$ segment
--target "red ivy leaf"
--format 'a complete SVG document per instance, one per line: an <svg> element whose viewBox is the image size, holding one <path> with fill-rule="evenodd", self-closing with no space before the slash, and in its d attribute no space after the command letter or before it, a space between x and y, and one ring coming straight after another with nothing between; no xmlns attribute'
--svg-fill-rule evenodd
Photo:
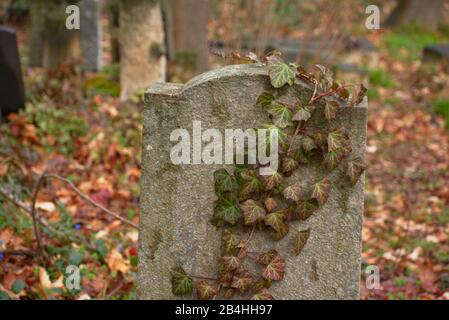
<svg viewBox="0 0 449 320"><path fill-rule="evenodd" d="M218 289L216 285L208 281L198 281L195 286L197 294L198 299L201 300L207 300L211 299L217 295L218 293Z"/></svg>
<svg viewBox="0 0 449 320"><path fill-rule="evenodd" d="M240 291L240 292L244 292L248 290L253 284L254 283L254 279L252 275L248 272L247 273L246 271L241 274L233 277L233 281L232 282L231 287L236 289Z"/></svg>
<svg viewBox="0 0 449 320"><path fill-rule="evenodd" d="M256 293L251 297L251 300L273 300L273 297L266 288L264 288L262 289Z"/></svg>
<svg viewBox="0 0 449 320"><path fill-rule="evenodd" d="M278 255L272 259L263 271L262 276L266 279L274 280L275 281L279 281L283 279L284 277L285 265L285 260L283 259Z"/></svg>
<svg viewBox="0 0 449 320"><path fill-rule="evenodd" d="M226 272L233 271L241 267L242 264L240 259L238 257L229 255L227 255L222 258L223 262L223 265L224 269Z"/></svg>
<svg viewBox="0 0 449 320"><path fill-rule="evenodd" d="M244 202L240 205L241 210L243 211L244 221L245 225L251 225L263 219L266 213L264 208L257 202L251 199Z"/></svg>
<svg viewBox="0 0 449 320"><path fill-rule="evenodd" d="M295 241L295 251L296 255L299 255L307 242L308 239L310 235L310 229L306 229L308 230L303 230L297 233L297 235Z"/></svg>
<svg viewBox="0 0 449 320"><path fill-rule="evenodd" d="M348 176L353 186L356 184L364 170L366 170L366 163L359 157L356 158L348 162L347 176Z"/></svg>

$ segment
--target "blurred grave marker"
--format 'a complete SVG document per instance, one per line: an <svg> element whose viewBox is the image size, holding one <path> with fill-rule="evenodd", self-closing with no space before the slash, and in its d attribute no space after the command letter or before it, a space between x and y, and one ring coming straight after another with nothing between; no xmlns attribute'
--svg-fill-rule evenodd
<svg viewBox="0 0 449 320"><path fill-rule="evenodd" d="M18 49L16 33L14 29L7 27L0 26L0 108L2 117L4 117L8 114L14 112L18 112L19 108L25 105L25 94L19 54Z"/></svg>
<svg viewBox="0 0 449 320"><path fill-rule="evenodd" d="M97 71L101 69L102 55L102 31L101 8L101 0L81 0L80 5L81 16L80 23L80 30L81 44L83 63L83 69L86 71Z"/></svg>
<svg viewBox="0 0 449 320"><path fill-rule="evenodd" d="M270 86L267 68L255 65L233 65L201 74L185 84L155 83L146 91L143 121L143 147L141 193L141 210L139 243L138 294L140 299L178 299L172 292L170 271L177 266L181 266L190 274L216 278L220 253L221 232L210 223L216 198L214 190L214 172L224 167L231 173L235 166L218 164L176 165L171 160L173 143L170 138L175 129L185 129L192 135L195 121L201 121L202 131L213 127L223 133L227 129L239 129L260 128L269 121L266 112L255 105L260 94ZM273 242L263 233L255 232L251 240L251 248L258 253L274 247L286 260L287 267L284 280L276 283L269 289L275 299L358 299L361 267L361 233L364 198L364 178L353 187L335 184L326 203L305 221L299 222L298 229L311 229L307 244L299 256L290 248L295 234L290 232L283 241ZM366 138L367 112L367 103L365 99L361 104L354 107L342 108L332 126L347 128L350 137L353 156L364 158ZM302 81L292 86L283 88L281 92L284 103L293 103L299 98L307 102L314 89ZM326 175L326 169L310 162L287 179L307 184ZM324 106L320 106L310 120L317 127L330 125L321 115ZM337 179L345 174L345 165L339 165L328 179Z"/></svg>

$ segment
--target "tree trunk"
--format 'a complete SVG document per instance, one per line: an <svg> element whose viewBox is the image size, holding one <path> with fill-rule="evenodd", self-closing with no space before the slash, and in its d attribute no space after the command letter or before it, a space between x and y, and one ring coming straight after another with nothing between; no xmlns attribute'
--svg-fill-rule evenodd
<svg viewBox="0 0 449 320"><path fill-rule="evenodd" d="M194 66L190 66L198 72L205 72L208 68L208 53L207 30L207 24L209 16L210 7L209 0L167 0L164 8L167 26L167 35L169 54L169 58L174 61L179 60L183 60L180 62L191 62Z"/></svg>
<svg viewBox="0 0 449 320"><path fill-rule="evenodd" d="M419 0L399 0L397 5L393 11L387 19L385 23L388 26L395 27L412 23L417 23L431 30L435 30L441 21L445 0L433 0L429 1Z"/></svg>
<svg viewBox="0 0 449 320"><path fill-rule="evenodd" d="M120 28L119 32L120 46L120 67L121 99L125 100L129 98L134 94L144 90L154 82L165 81L166 67L166 63L164 39L164 32L161 9L159 1L151 0L122 0L120 3Z"/></svg>

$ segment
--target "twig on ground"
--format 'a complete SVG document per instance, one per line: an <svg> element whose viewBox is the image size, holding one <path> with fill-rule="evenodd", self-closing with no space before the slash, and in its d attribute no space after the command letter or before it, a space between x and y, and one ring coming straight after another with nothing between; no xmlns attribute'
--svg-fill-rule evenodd
<svg viewBox="0 0 449 320"><path fill-rule="evenodd" d="M127 224L135 228L138 228L138 225L114 212L104 207L93 200L83 193L69 180L56 174L48 174L44 176L47 178L53 178L64 182L70 186L79 196L92 205L100 209L106 213Z"/></svg>
<svg viewBox="0 0 449 320"><path fill-rule="evenodd" d="M33 227L37 244L37 252L40 256L43 252L43 250L41 238L38 226L36 211L36 207L37 197L38 195L43 182L46 175L46 171L44 171L39 177L37 181L35 189L33 195L31 209L31 213L33 223Z"/></svg>

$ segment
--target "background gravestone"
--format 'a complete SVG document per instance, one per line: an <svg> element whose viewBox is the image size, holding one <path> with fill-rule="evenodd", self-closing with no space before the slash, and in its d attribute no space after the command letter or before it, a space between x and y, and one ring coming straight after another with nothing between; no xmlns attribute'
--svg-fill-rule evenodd
<svg viewBox="0 0 449 320"><path fill-rule="evenodd" d="M192 134L192 120L202 121L202 129L217 128L223 133L225 128L232 129L258 128L269 120L266 112L255 105L258 96L270 87L266 69L255 65L237 65L211 71L200 75L184 85L166 83L153 85L147 90L145 98L141 192L141 218L140 223L138 293L140 299L176 299L171 290L170 271L174 266L182 266L188 274L216 277L220 245L221 233L209 222L213 212L213 203L216 198L214 191L214 170L225 167L230 171L234 167L227 165L173 165L170 159L170 150L174 143L170 143L170 134L174 129L185 128ZM255 232L249 248L262 252L274 247L286 261L286 271L284 280L273 284L269 290L276 299L358 299L361 265L361 232L364 196L363 186L364 182L363 176L354 187L337 182L345 172L344 160L328 177L334 186L327 202L308 219L295 225L299 229L311 228L310 238L299 256L294 255L292 248L292 231L280 242L269 240L266 234ZM367 105L366 101L352 108L342 108L333 123L329 124L319 116L321 110L317 110L309 121L315 126L345 127L349 132L354 156L364 157L366 135ZM290 179L305 185L324 177L326 173L321 164L310 164L299 169ZM282 89L283 99L292 100L298 94L303 101L309 99L313 90L303 83Z"/></svg>
<svg viewBox="0 0 449 320"><path fill-rule="evenodd" d="M13 28L5 27L0 27L0 108L2 117L5 117L9 113L18 111L20 107L24 106L25 102L25 94L20 59L18 50L16 33Z"/></svg>
<svg viewBox="0 0 449 320"><path fill-rule="evenodd" d="M97 71L101 69L102 49L102 31L101 8L101 0L84 0L80 2L80 29L81 45L83 61L83 69L87 71Z"/></svg>

